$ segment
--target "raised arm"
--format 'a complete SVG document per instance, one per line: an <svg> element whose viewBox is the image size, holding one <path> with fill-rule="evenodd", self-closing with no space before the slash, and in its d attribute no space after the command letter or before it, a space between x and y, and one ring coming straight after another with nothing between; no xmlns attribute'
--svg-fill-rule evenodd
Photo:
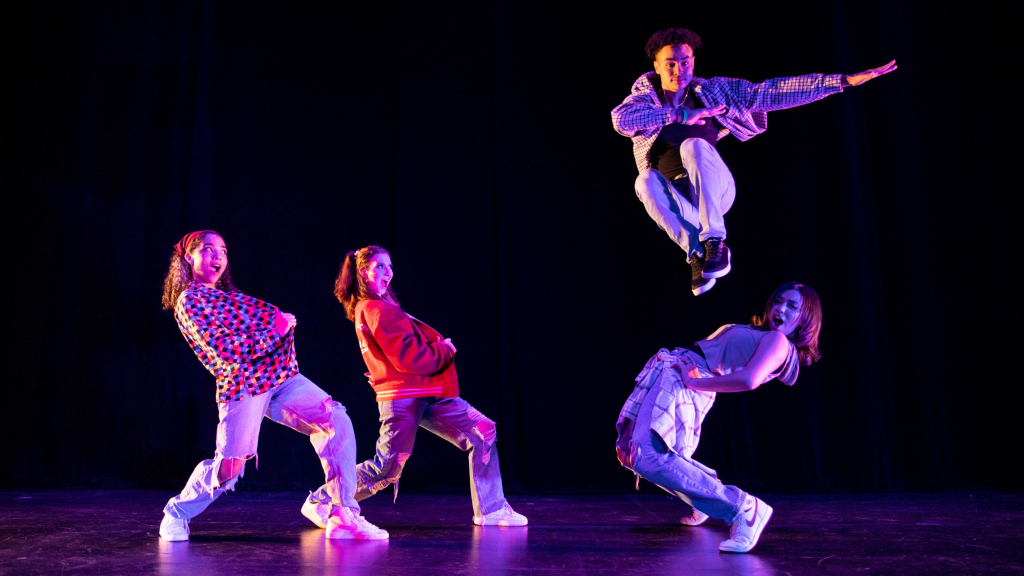
<svg viewBox="0 0 1024 576"><path fill-rule="evenodd" d="M690 369L682 374L683 383L689 389L714 392L741 392L755 389L767 380L768 376L780 368L787 358L790 345L786 336L778 332L769 331L760 341L752 357L741 369L725 375L710 377L700 377L696 367L685 367Z"/></svg>
<svg viewBox="0 0 1024 576"><path fill-rule="evenodd" d="M759 83L753 83L740 79L715 77L706 82L705 97L713 103L724 103L731 109L750 112L766 112L794 107L813 102L840 91L845 87L860 85L869 80L888 73L896 69L895 60L885 65L856 74L845 75L839 74L809 74L801 76L775 78Z"/></svg>

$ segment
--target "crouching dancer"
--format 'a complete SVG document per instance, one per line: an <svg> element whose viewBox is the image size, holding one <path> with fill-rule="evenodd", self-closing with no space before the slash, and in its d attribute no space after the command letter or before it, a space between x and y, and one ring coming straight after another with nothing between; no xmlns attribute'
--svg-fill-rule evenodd
<svg viewBox="0 0 1024 576"><path fill-rule="evenodd" d="M478 525L526 526L527 518L513 510L504 497L497 452L495 423L459 397L458 383L453 359L456 349L451 340L402 310L392 288L393 268L389 253L379 246L369 246L346 255L335 284L335 295L344 306L348 318L354 322L362 356L369 370L370 383L376 392L381 424L375 457L357 466L358 483L355 499L362 500L393 484L397 499L399 479L405 463L411 455L418 427L422 427L468 452L474 523Z"/></svg>
<svg viewBox="0 0 1024 576"><path fill-rule="evenodd" d="M327 528L327 538L387 539L388 533L361 518L355 496L355 441L352 425L344 407L299 372L294 349L295 317L267 303L242 294L231 284L225 241L213 230L189 233L176 245L164 284L163 309L173 309L178 327L201 362L216 378L219 419L214 459L199 462L183 491L166 503L159 536L168 541L189 540L189 522L243 476L246 459L257 457L257 444L262 418L266 417L309 436L325 471L326 483L308 497L300 511L318 526Z"/></svg>
<svg viewBox="0 0 1024 576"><path fill-rule="evenodd" d="M817 345L821 323L821 309L817 295L810 287L792 282L780 286L768 301L761 316L753 318L752 325L724 325L708 337L687 348L678 348L671 352L664 349L650 359L637 379L637 385L622 409L616 425L618 436L616 451L622 465L691 505L694 510L680 521L683 525L697 526L713 516L731 524L730 538L719 545L723 552L748 552L753 549L772 514L772 508L759 499L734 486L721 484L714 471L691 458L699 441L702 422L713 403L717 392L740 392L754 389L774 378L790 386L797 380L800 365L809 365L820 358Z"/></svg>

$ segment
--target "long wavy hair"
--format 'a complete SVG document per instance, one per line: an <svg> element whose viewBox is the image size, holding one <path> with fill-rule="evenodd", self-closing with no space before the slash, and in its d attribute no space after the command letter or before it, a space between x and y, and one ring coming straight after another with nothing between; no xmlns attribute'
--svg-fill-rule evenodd
<svg viewBox="0 0 1024 576"><path fill-rule="evenodd" d="M192 266L175 251L171 254L169 268L163 283L162 309L171 311L176 305L179 297L193 279ZM232 282L229 263L216 284L216 288L226 292L239 292ZM221 236L217 232L209 231L194 239L186 250L190 254L202 246L205 236L212 233Z"/></svg>
<svg viewBox="0 0 1024 576"><path fill-rule="evenodd" d="M375 245L371 245L355 251L347 252L335 281L334 295L344 307L348 320L355 321L355 309L358 302L365 299L375 299L389 301L396 305L400 305L390 282L386 290L384 298L368 289L365 278L358 271L365 269L372 258L381 253L390 255L388 251L382 247Z"/></svg>
<svg viewBox="0 0 1024 576"><path fill-rule="evenodd" d="M765 331L769 330L771 309L776 299L783 293L789 290L798 290L803 298L798 325L788 337L797 348L800 364L806 366L811 364L821 358L818 343L822 321L822 312L819 298L816 292L809 286L795 282L787 282L778 287L767 301L762 315L752 317L751 326Z"/></svg>

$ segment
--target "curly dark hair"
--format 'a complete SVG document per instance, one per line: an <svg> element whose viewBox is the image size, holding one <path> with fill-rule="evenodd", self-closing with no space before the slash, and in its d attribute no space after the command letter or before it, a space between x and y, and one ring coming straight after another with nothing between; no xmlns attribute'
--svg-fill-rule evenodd
<svg viewBox="0 0 1024 576"><path fill-rule="evenodd" d="M820 301L816 292L809 286L795 282L787 282L777 288L767 302L762 315L752 317L751 325L757 329L767 331L770 323L768 319L775 299L788 290L798 290L803 298L798 325L788 338L796 346L800 364L807 366L820 359L821 355L818 344L822 321L822 313Z"/></svg>
<svg viewBox="0 0 1024 576"><path fill-rule="evenodd" d="M673 29L662 30L654 33L647 42L645 50L651 61L655 61L658 53L663 47L684 44L689 45L694 51L702 46L701 38L690 30L683 28L671 28Z"/></svg>
<svg viewBox="0 0 1024 576"><path fill-rule="evenodd" d="M176 253L172 251L169 268L163 283L162 310L172 310L176 305L179 297L193 279L192 268L187 261ZM217 283L216 288L226 292L239 292L232 282L230 272L230 265L227 266ZM201 246L206 234L197 237L188 247L188 253L191 253ZM220 236L220 234L213 231L208 232Z"/></svg>
<svg viewBox="0 0 1024 576"><path fill-rule="evenodd" d="M335 281L334 295L344 307L348 319L354 322L356 305L360 300L371 299L384 299L367 288L365 279L359 274L359 270L366 268L369 261L376 255L381 253L390 255L386 249L376 245L371 245L355 251L347 252ZM389 300L396 305L401 306L390 283L385 293Z"/></svg>

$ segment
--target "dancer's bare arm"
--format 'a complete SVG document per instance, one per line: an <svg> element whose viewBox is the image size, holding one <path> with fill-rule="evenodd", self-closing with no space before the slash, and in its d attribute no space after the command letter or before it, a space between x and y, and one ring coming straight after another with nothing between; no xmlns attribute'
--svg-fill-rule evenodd
<svg viewBox="0 0 1024 576"><path fill-rule="evenodd" d="M742 369L725 375L702 378L697 367L681 365L677 367L686 370L682 375L684 385L689 389L716 392L741 392L755 389L763 383L769 375L778 369L785 361L789 352L789 343L785 335L773 331L765 334L751 358Z"/></svg>

